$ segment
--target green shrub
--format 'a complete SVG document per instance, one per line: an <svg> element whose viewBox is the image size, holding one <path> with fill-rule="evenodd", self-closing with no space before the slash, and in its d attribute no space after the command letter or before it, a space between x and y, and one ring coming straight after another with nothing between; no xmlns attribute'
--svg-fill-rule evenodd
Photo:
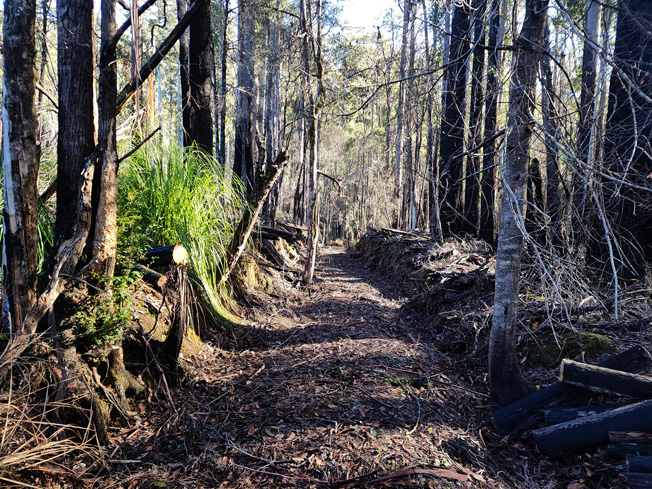
<svg viewBox="0 0 652 489"><path fill-rule="evenodd" d="M139 273L132 272L127 275L105 278L100 281L100 285L111 293L101 292L89 297L89 303L88 307L79 308L73 318L77 342L81 345L89 347L115 343L122 338L123 333L131 319L133 310L131 306L132 286L139 278Z"/></svg>

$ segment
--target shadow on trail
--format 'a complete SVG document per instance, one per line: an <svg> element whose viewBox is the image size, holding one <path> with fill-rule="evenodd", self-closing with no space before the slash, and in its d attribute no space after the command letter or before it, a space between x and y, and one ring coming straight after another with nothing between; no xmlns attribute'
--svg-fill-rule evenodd
<svg viewBox="0 0 652 489"><path fill-rule="evenodd" d="M263 326L244 325L239 328L232 348L236 351L248 350L261 351L304 344L329 343L347 339L383 338L388 339L409 338L397 318L401 297L401 287L395 278L381 275L366 266L362 258L350 255L343 250L325 256L318 267L315 282L309 289L308 297L300 303L293 304L289 301L271 314L267 324Z"/></svg>

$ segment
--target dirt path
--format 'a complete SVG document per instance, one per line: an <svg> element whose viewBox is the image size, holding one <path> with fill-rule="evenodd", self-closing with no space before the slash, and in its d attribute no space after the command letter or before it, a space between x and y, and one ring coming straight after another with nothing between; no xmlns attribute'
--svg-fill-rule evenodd
<svg viewBox="0 0 652 489"><path fill-rule="evenodd" d="M402 299L399 285L366 268L362 260L346 253L343 248L325 248L320 259L316 283L309 294L289 287L277 303L254 311L250 322L235 331L228 350L207 345L191 363L188 386L175 392L176 414L155 403L139 430L127 429L115 434L115 441L123 445L118 457L137 460L139 465L125 464L120 475L123 487L153 487L158 480L175 487L510 487L515 479L530 479L533 487L556 487L539 464L540 482L522 466L518 452L497 450L503 444L486 424L489 402L482 372L472 374L439 351L430 325L407 321L398 313Z"/></svg>

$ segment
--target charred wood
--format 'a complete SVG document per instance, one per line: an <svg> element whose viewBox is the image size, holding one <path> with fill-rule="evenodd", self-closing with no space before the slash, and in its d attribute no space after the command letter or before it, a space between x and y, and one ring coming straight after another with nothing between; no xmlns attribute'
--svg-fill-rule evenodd
<svg viewBox="0 0 652 489"><path fill-rule="evenodd" d="M540 452L544 454L557 454L564 452L580 453L584 451L590 451L601 445L609 444L609 432L615 430L623 431L634 430L652 430L652 401L647 400L610 411L540 429L533 431L534 438Z"/></svg>
<svg viewBox="0 0 652 489"><path fill-rule="evenodd" d="M580 418L590 416L625 406L627 404L621 403L613 403L615 404L592 405L577 407L568 407L545 409L543 412L546 424L549 426L574 420Z"/></svg>
<svg viewBox="0 0 652 489"><path fill-rule="evenodd" d="M648 399L652 398L652 379L644 376L593 365L586 364L567 359L564 359L561 365L560 372L560 378L563 382L585 388L595 391L615 394L632 397L638 399Z"/></svg>
<svg viewBox="0 0 652 489"><path fill-rule="evenodd" d="M534 428L541 419L540 413L544 408L559 406L563 403L567 405L585 402L590 397L590 393L584 389L564 383L560 381L552 384L494 412L491 418L499 432L503 434L511 434L521 432ZM642 372L652 365L652 359L647 351L642 346L635 346L617 355L610 357L598 365L602 367L634 373Z"/></svg>

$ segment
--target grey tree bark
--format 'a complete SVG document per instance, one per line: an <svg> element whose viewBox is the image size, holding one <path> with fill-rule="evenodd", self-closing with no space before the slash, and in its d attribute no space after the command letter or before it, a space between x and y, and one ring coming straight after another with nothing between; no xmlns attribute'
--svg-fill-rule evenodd
<svg viewBox="0 0 652 489"><path fill-rule="evenodd" d="M233 170L241 179L245 186L245 191L248 192L253 189L255 173L254 168L256 159L255 150L255 114L257 95L254 73L254 32L253 7L250 0L239 0L238 29L238 57L235 128L235 145Z"/></svg>
<svg viewBox="0 0 652 489"><path fill-rule="evenodd" d="M400 196L403 184L403 166L401 163L403 144L403 128L404 110L405 88L405 84L402 80L399 84L398 95L395 150L395 160L396 196ZM403 21L399 76L400 80L404 79L406 75L407 54L409 29L411 20L412 4L412 0L404 0L403 5ZM400 221L400 209L398 215Z"/></svg>
<svg viewBox="0 0 652 489"><path fill-rule="evenodd" d="M317 202L318 204L317 185L318 157L318 123L325 95L321 44L322 0L317 0L315 16L317 32L313 32L312 25L313 17L308 0L301 0L301 23L304 34L302 55L304 72L309 75L311 71L310 57L314 59L315 71L315 76L317 83L315 95L309 82L307 89L308 100L307 131L309 152L306 173L308 177L307 248L302 279L303 285L309 285L313 282L318 241L317 237L319 228Z"/></svg>
<svg viewBox="0 0 652 489"><path fill-rule="evenodd" d="M521 372L516 352L516 331L522 254L525 230L523 225L522 214L528 177L527 173L532 132L535 124L533 118L537 71L531 68L538 66L544 46L544 32L547 16L548 0L527 0L523 26L514 46L516 50L510 92L505 162L502 169L503 193L501 204L500 227L496 260L494 311L489 347L489 379L492 398L500 405L507 405L528 393L528 385Z"/></svg>
<svg viewBox="0 0 652 489"><path fill-rule="evenodd" d="M102 0L101 9L100 73L98 83L99 141L101 169L95 175L94 192L97 196L96 216L90 269L100 277L110 277L114 274L117 249L117 181L118 162L116 137L117 89L116 47L112 40L116 30L115 10L116 0Z"/></svg>
<svg viewBox="0 0 652 489"><path fill-rule="evenodd" d="M280 13L280 0L276 0L275 13L268 18L268 36L270 48L266 85L267 99L265 111L265 143L268 161L275 161L280 149L281 128L280 111L280 35L281 20ZM279 198L279 190L282 184L283 174L281 174L278 181L273 187L265 204L263 213L270 224L274 225Z"/></svg>

